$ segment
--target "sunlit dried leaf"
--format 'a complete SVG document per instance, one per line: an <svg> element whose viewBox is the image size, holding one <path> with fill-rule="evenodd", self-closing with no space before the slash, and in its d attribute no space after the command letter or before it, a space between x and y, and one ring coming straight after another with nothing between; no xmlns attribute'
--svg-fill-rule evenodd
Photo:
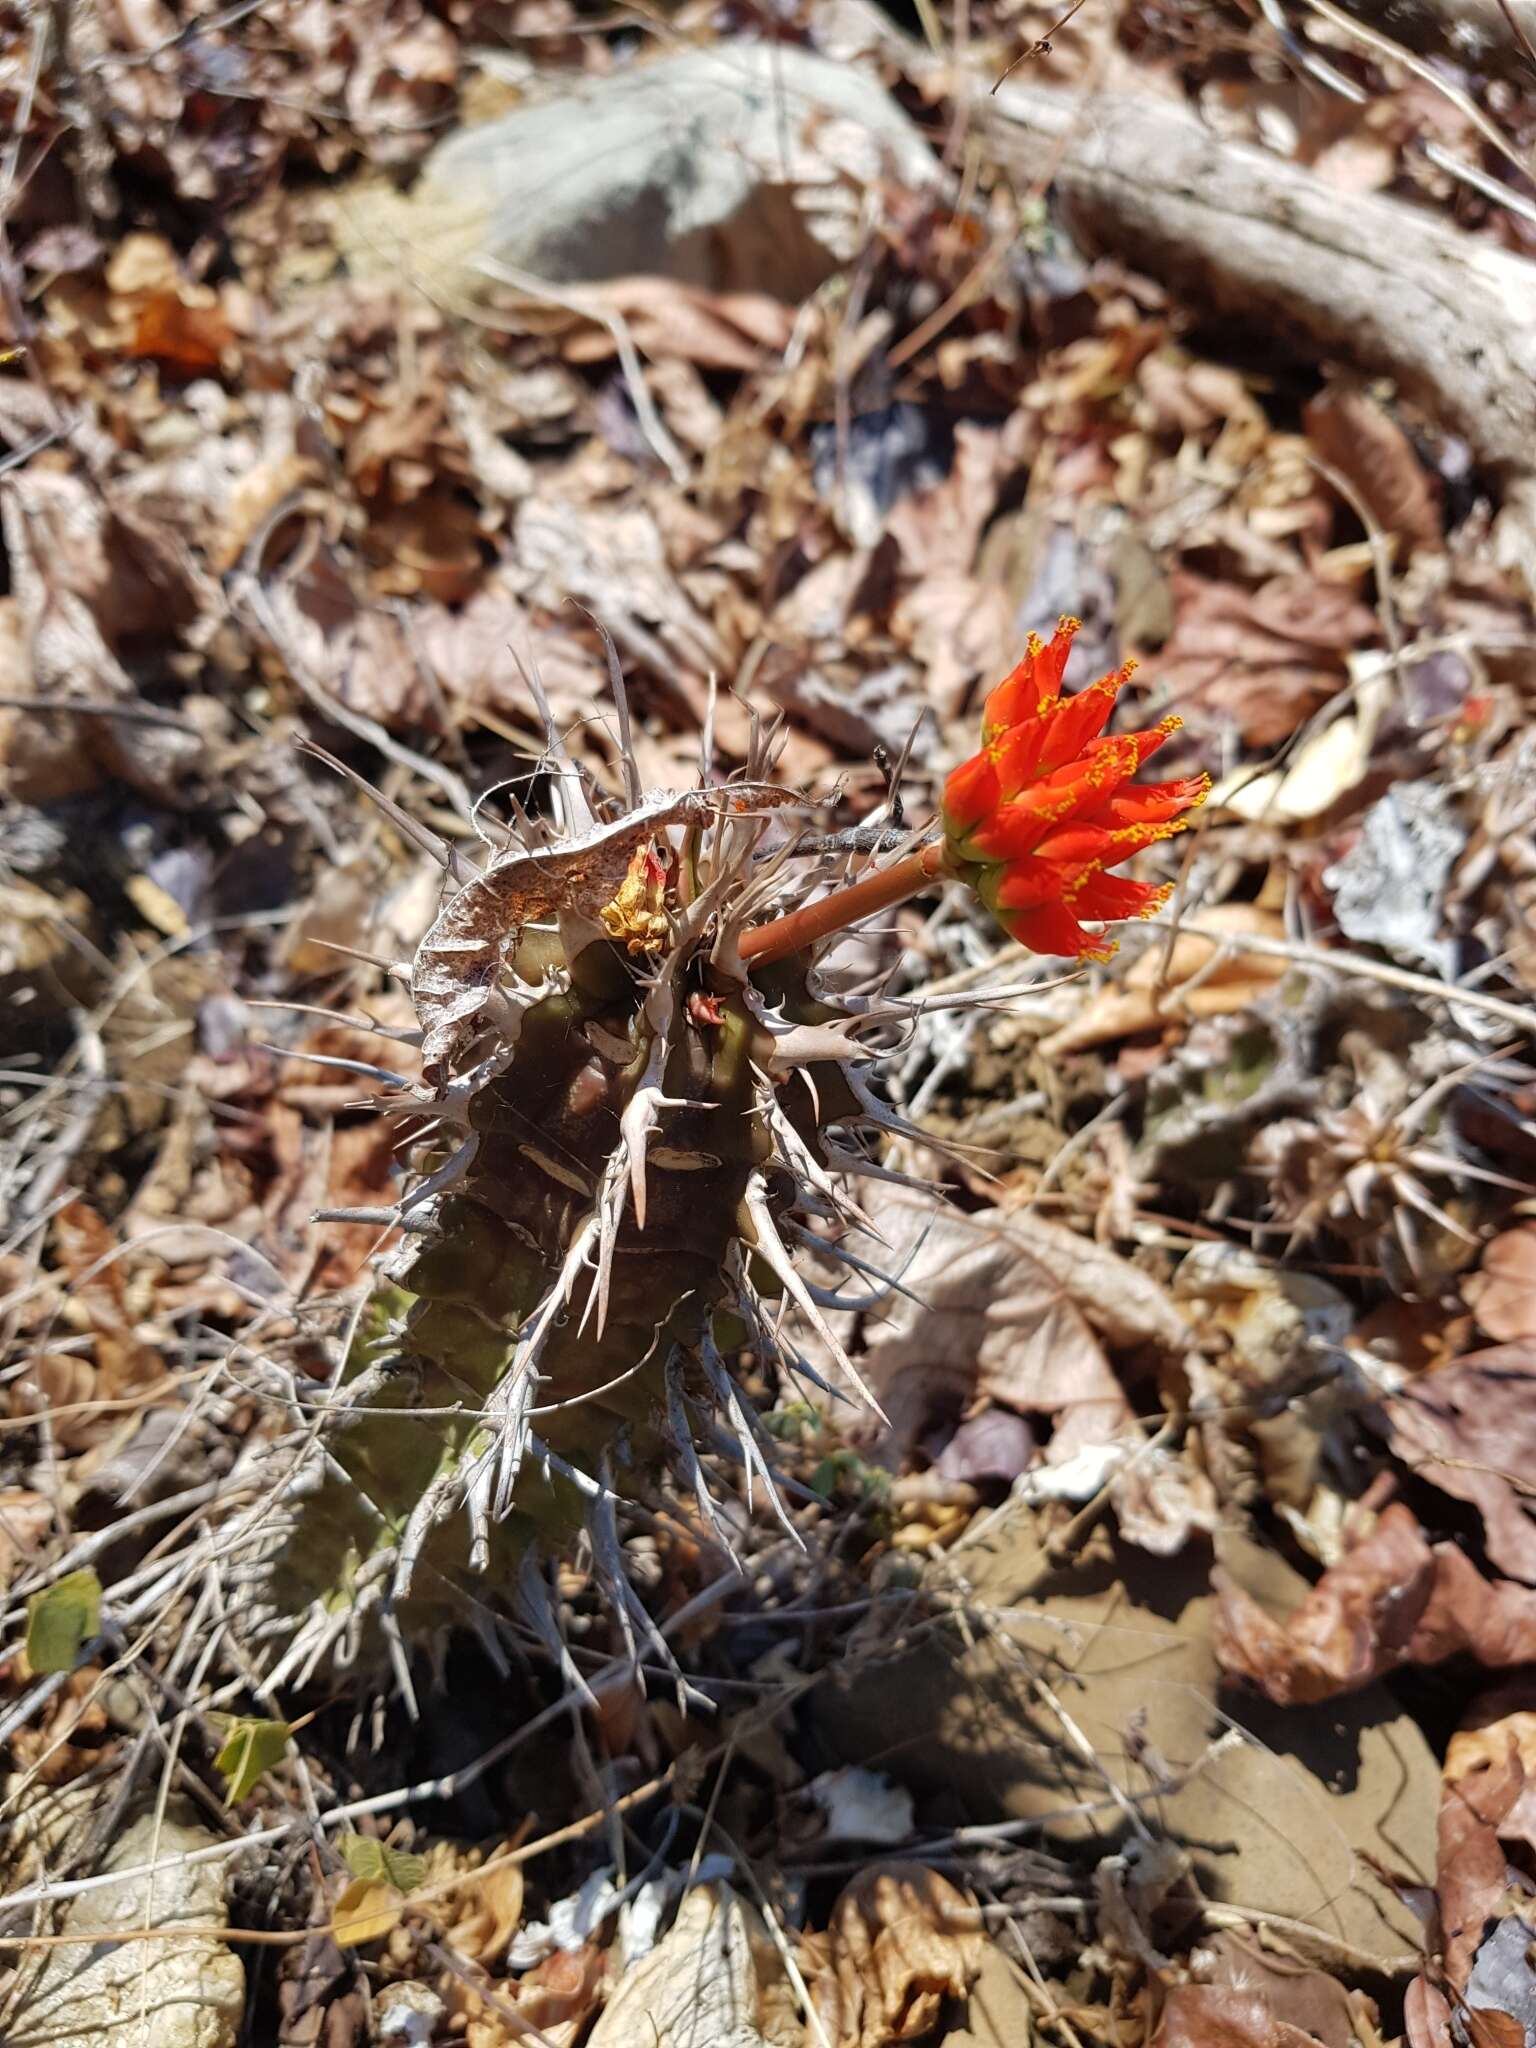
<svg viewBox="0 0 1536 2048"><path fill-rule="evenodd" d="M769 354L783 351L793 329L794 309L764 294L745 292L712 292L663 275L614 278L588 290L590 299L621 314L635 346L648 358L681 360L708 369L748 372L760 368ZM604 360L616 353L617 339L606 323L582 322L565 340L562 351L567 361L581 363Z"/></svg>
<svg viewBox="0 0 1536 2048"><path fill-rule="evenodd" d="M135 308L129 355L157 360L184 375L193 376L215 370L234 338L231 326L217 303L205 304L190 301L178 293L156 293L141 300Z"/></svg>
<svg viewBox="0 0 1536 2048"><path fill-rule="evenodd" d="M332 1928L334 1938L342 1948L360 1947L382 1939L397 1926L404 1901L400 1892L387 1883L354 1877L344 1888L337 1900L333 1915Z"/></svg>
<svg viewBox="0 0 1536 2048"><path fill-rule="evenodd" d="M887 2044L920 2040L933 2026L946 1999L963 1999L978 1971L985 1943L975 1908L967 1897L945 1878L921 1865L894 1863L863 1871L844 1891L834 1906L826 1942L826 1963L811 1985L816 2008L838 2048L887 2048Z"/></svg>
<svg viewBox="0 0 1536 2048"><path fill-rule="evenodd" d="M1463 1284L1463 1293L1476 1314L1479 1324L1498 1344L1515 1344L1536 1339L1536 1223L1524 1223L1496 1237L1485 1246L1478 1273Z"/></svg>
<svg viewBox="0 0 1536 2048"><path fill-rule="evenodd" d="M45 1496L24 1488L0 1489L0 1592L4 1592L15 1575L18 1565L32 1558L54 1519L54 1508Z"/></svg>
<svg viewBox="0 0 1536 2048"><path fill-rule="evenodd" d="M1529 2038L1525 2022L1514 2015L1468 2004L1462 2018L1472 2048L1525 2048Z"/></svg>
<svg viewBox="0 0 1536 2048"><path fill-rule="evenodd" d="M1093 1278L1063 1259L1058 1242L1033 1234L1027 1218L1016 1228L1005 1210L967 1215L935 1208L902 1190L867 1195L865 1207L881 1236L852 1233L847 1243L885 1272L902 1273L906 1295L891 1297L867 1331L862 1369L891 1421L890 1453L897 1456L917 1440L930 1420L967 1409L979 1394L1018 1412L1053 1416L1052 1458L1061 1459L1083 1444L1107 1442L1126 1426L1132 1413L1085 1311L1090 1294L1109 1301L1108 1313L1145 1311L1166 1329L1180 1321L1170 1302L1148 1303L1139 1273L1115 1295L1116 1271L1125 1263L1100 1250Z"/></svg>
<svg viewBox="0 0 1536 2048"><path fill-rule="evenodd" d="M1243 951L1242 940L1248 936L1283 939L1283 921L1275 911L1253 904L1219 905L1201 913L1201 926L1215 937L1180 932L1170 949L1158 941L1145 948L1123 974L1117 976L1112 964L1107 981L1072 1021L1041 1042L1041 1056L1051 1059L1188 1019L1225 1015L1244 1010L1268 994L1288 970L1284 958Z"/></svg>
<svg viewBox="0 0 1536 2048"><path fill-rule="evenodd" d="M490 1962L503 1955L522 1922L525 1884L522 1865L513 1863L471 1874L454 1895L454 1916L448 1938L453 1949L478 1961Z"/></svg>
<svg viewBox="0 0 1536 2048"><path fill-rule="evenodd" d="M1316 2035L1276 2018L1269 1999L1263 1991L1229 1987L1186 1984L1175 1986L1168 1994L1160 2027L1154 2038L1154 2048L1315 2048Z"/></svg>
<svg viewBox="0 0 1536 2048"><path fill-rule="evenodd" d="M1346 681L1344 651L1376 640L1380 630L1374 613L1341 585L1301 574L1274 578L1251 592L1236 584L1206 581L1179 569L1171 579L1177 609L1174 634L1159 659L1159 680L1181 711L1192 703L1236 720L1248 745L1263 748L1281 744Z"/></svg>
<svg viewBox="0 0 1536 2048"><path fill-rule="evenodd" d="M1373 1531L1328 1572L1284 1623L1275 1620L1218 1569L1211 1581L1219 1596L1215 1633L1217 1654L1225 1672L1259 1686L1277 1704L1314 1701L1357 1689L1402 1664L1433 1664L1460 1652L1493 1669L1536 1660L1536 1592L1509 1582L1484 1580L1466 1554L1451 1543L1430 1545L1409 1508L1395 1502L1381 1514Z"/></svg>
<svg viewBox="0 0 1536 2048"><path fill-rule="evenodd" d="M700 1885L685 1894L673 1926L654 1949L624 1975L591 2034L586 2048L690 2048L706 2041L721 2048L800 2048L802 2036L786 1994L784 1967L759 1914L724 1885Z"/></svg>

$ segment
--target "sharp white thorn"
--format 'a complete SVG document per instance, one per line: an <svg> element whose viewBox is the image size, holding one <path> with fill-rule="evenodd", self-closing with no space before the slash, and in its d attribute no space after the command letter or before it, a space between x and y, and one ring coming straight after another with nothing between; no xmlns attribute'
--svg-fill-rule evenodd
<svg viewBox="0 0 1536 2048"><path fill-rule="evenodd" d="M839 1366L881 1422L889 1428L889 1418L853 1363L810 1295L776 1229L761 1176L754 1174L749 1180L745 1203L757 1237L756 1249L780 1279L788 1293L832 1353Z"/></svg>

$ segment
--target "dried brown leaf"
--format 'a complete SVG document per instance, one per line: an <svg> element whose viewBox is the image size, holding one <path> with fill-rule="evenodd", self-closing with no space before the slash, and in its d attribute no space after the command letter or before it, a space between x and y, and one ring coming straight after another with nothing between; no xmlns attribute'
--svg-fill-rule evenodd
<svg viewBox="0 0 1536 2048"><path fill-rule="evenodd" d="M764 294L749 292L713 292L659 274L608 280L583 292L621 314L635 347L650 360L678 359L704 368L746 373L761 369L767 357L782 353L793 331L794 308ZM583 363L605 360L617 352L615 334L602 322L581 322L566 338L562 351L568 362Z"/></svg>
<svg viewBox="0 0 1536 2048"><path fill-rule="evenodd" d="M1472 2048L1525 2048L1529 2038L1525 2024L1513 2014L1468 2006L1463 2015L1463 2022Z"/></svg>
<svg viewBox="0 0 1536 2048"><path fill-rule="evenodd" d="M471 1873L469 1880L454 1895L454 1918L447 1933L450 1946L477 1961L490 1962L502 1956L522 1921L525 1885L523 1867L513 1862L482 1873Z"/></svg>
<svg viewBox="0 0 1536 2048"><path fill-rule="evenodd" d="M1393 1450L1414 1472L1452 1497L1474 1504L1483 1518L1487 1556L1502 1573L1536 1585L1536 1499L1529 1490L1529 1475L1536 1470L1536 1344L1514 1342L1473 1354L1435 1372L1422 1374L1384 1407ZM1521 1242L1504 1253L1495 1287L1509 1286L1501 1298L1514 1322L1520 1282L1508 1269L1527 1259L1526 1245L1536 1243L1520 1230L1505 1235Z"/></svg>
<svg viewBox="0 0 1536 2048"><path fill-rule="evenodd" d="M1366 2003L1360 1994L1350 1995L1337 1978L1285 1954L1274 1952L1246 1933L1221 1932L1201 1946L1217 1958L1214 1982L1233 1989L1258 1991L1267 1997L1276 2018L1331 2048L1356 2048L1356 2041L1370 2038L1358 2023L1358 2006Z"/></svg>
<svg viewBox="0 0 1536 2048"><path fill-rule="evenodd" d="M1183 1984L1169 1991L1153 2048L1315 2048L1316 2036L1275 2017L1269 1998L1262 1991L1219 1986Z"/></svg>
<svg viewBox="0 0 1536 2048"><path fill-rule="evenodd" d="M1283 1624L1272 1617L1218 1568L1212 1577L1218 1600L1215 1647L1224 1672L1258 1686L1277 1704L1315 1701L1353 1690L1404 1664L1428 1665L1465 1652L1490 1668L1505 1668L1536 1660L1536 1593L1507 1581L1486 1581L1465 1554L1451 1544L1431 1545L1410 1510L1396 1502L1381 1514L1373 1531L1329 1570Z"/></svg>
<svg viewBox="0 0 1536 2048"><path fill-rule="evenodd" d="M895 1863L866 1869L845 1889L834 1906L826 1942L826 1961L811 1987L816 2010L838 2048L877 2048L920 2039L932 2029L947 1998L963 1999L976 1976L986 1944L973 1903L948 1880L922 1865Z"/></svg>
<svg viewBox="0 0 1536 2048"><path fill-rule="evenodd" d="M1342 585L1304 574L1275 577L1252 592L1232 583L1217 583L1177 569L1170 580L1176 606L1175 630L1159 661L1159 680L1181 709L1191 704L1236 720L1246 743L1259 748L1277 745L1345 683L1344 653L1375 640L1380 630L1375 615Z"/></svg>
<svg viewBox="0 0 1536 2048"><path fill-rule="evenodd" d="M1436 1889L1442 1933L1446 1983L1455 1991L1464 1991L1488 1920L1494 1915L1506 1891L1509 1876L1500 1834L1508 1815L1518 1806L1526 1789L1525 1770L1516 1740L1507 1735L1502 1754L1492 1750L1470 1762L1465 1753L1446 1762L1438 1820Z"/></svg>
<svg viewBox="0 0 1536 2048"><path fill-rule="evenodd" d="M132 334L127 353L134 358L151 358L189 377L216 370L235 336L228 320L211 293L208 304L172 291L144 296L134 308Z"/></svg>
<svg viewBox="0 0 1536 2048"><path fill-rule="evenodd" d="M1445 2048L1445 2043L1451 2039L1451 2006L1441 1990L1422 1973L1412 1981L1405 1996L1404 2009L1407 2048Z"/></svg>
<svg viewBox="0 0 1536 2048"><path fill-rule="evenodd" d="M177 561L174 549L159 545L143 522L115 515L103 491L76 474L31 467L8 476L0 512L16 607L17 649L27 695L135 706L139 695L116 650L129 635L172 632L194 616L196 578ZM203 749L199 738L174 726L132 724L84 713L48 718L46 740L35 715L22 727L23 749L7 748L7 774L14 794L31 801L89 786L101 771L120 777L162 802L176 802ZM67 744L80 762L72 773L56 751Z"/></svg>
<svg viewBox="0 0 1536 2048"><path fill-rule="evenodd" d="M908 1295L890 1298L867 1335L862 1369L891 1421L888 1455L905 1455L932 1419L966 1411L980 1395L1019 1413L1052 1415L1051 1457L1059 1460L1086 1444L1107 1442L1129 1423L1132 1411L1090 1322L1090 1301L1141 1330L1183 1328L1177 1311L1149 1280L1115 1255L1065 1231L997 1211L963 1215L893 1190L866 1197L865 1207L880 1236L855 1235L858 1252L885 1272L903 1272Z"/></svg>
<svg viewBox="0 0 1536 2048"><path fill-rule="evenodd" d="M1216 938L1182 932L1168 951L1156 942L1139 954L1118 985L1111 982L1097 992L1074 1019L1041 1043L1041 1056L1050 1059L1190 1019L1224 1015L1244 1010L1270 992L1287 971L1284 959L1242 951L1243 937L1283 938L1285 929L1278 913L1253 904L1220 905L1202 913L1201 922ZM1224 951L1226 956L1214 964L1216 954Z"/></svg>
<svg viewBox="0 0 1536 2048"><path fill-rule="evenodd" d="M786 2001L784 1968L760 1914L723 1885L700 1885L686 1892L673 1925L658 1946L625 1973L593 2030L586 2048L689 2048L707 2042L733 2048L796 2048L801 2037Z"/></svg>
<svg viewBox="0 0 1536 2048"><path fill-rule="evenodd" d="M1154 1555L1169 1556L1184 1546L1196 1531L1212 1532L1218 1524L1219 1509L1216 1491L1209 1477L1184 1457L1162 1450L1133 1459L1112 1481L1111 1492L1117 1526L1123 1539Z"/></svg>
<svg viewBox="0 0 1536 2048"><path fill-rule="evenodd" d="M52 1525L55 1511L51 1503L42 1495L23 1488L0 1489L0 1593L8 1588L19 1566L35 1557L40 1543Z"/></svg>
<svg viewBox="0 0 1536 2048"><path fill-rule="evenodd" d="M1495 1237L1484 1249L1479 1272L1464 1283L1463 1292L1483 1329L1500 1345L1536 1340L1536 1223L1524 1223Z"/></svg>
<svg viewBox="0 0 1536 2048"><path fill-rule="evenodd" d="M1320 456L1352 484L1368 511L1385 532L1400 536L1412 546L1438 546L1443 539L1435 491L1408 438L1383 407L1363 390L1336 384L1317 394L1303 409L1307 435Z"/></svg>

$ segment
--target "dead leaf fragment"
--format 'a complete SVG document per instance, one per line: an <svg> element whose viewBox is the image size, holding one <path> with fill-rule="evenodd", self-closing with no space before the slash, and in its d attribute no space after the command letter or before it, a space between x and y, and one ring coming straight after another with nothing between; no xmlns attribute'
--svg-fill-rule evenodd
<svg viewBox="0 0 1536 2048"><path fill-rule="evenodd" d="M911 1296L895 1297L867 1336L862 1368L892 1424L882 1456L902 1457L932 1421L965 1412L980 1395L1021 1414L1045 1414L1054 1417L1050 1456L1060 1461L1085 1444L1107 1443L1131 1422L1131 1409L1085 1311L1089 1296L1117 1300L1112 1269L1128 1266L1103 1250L1093 1279L1075 1268L1058 1243L1034 1239L1003 1210L966 1215L936 1208L899 1191L880 1192L864 1204L881 1238L853 1235L849 1242L884 1271L902 1271ZM1122 1295L1133 1300L1137 1289L1129 1279ZM1068 1233L1071 1248L1092 1249ZM1166 1302L1168 1319L1177 1324L1177 1311Z"/></svg>
<svg viewBox="0 0 1536 2048"><path fill-rule="evenodd" d="M1438 546L1443 538L1434 489L1407 436L1377 401L1361 389L1334 384L1311 398L1302 411L1308 438L1320 457L1352 484L1369 512L1388 534L1398 535L1411 546Z"/></svg>
<svg viewBox="0 0 1536 2048"><path fill-rule="evenodd" d="M724 1885L700 1885L686 1893L670 1930L656 1947L625 1974L594 2028L586 2048L690 2048L708 2041L712 2048L799 2048L800 2032L784 1994L784 1967L759 1913Z"/></svg>
<svg viewBox="0 0 1536 2048"><path fill-rule="evenodd" d="M381 1939L394 1929L404 1903L404 1896L393 1886L381 1881L354 1878L349 1881L337 1899L332 1922L334 1937L343 1948L363 1946Z"/></svg>
<svg viewBox="0 0 1536 2048"><path fill-rule="evenodd" d="M1481 1327L1500 1345L1536 1340L1536 1223L1525 1223L1494 1238L1485 1248L1478 1273L1465 1282L1462 1290Z"/></svg>
<svg viewBox="0 0 1536 2048"><path fill-rule="evenodd" d="M945 1999L964 1998L977 1975L986 1944L974 1905L950 1881L922 1865L894 1863L866 1870L844 1890L833 1909L829 1931L817 1945L826 1954L811 1988L816 2010L838 2048L887 2048L887 2044L919 2040L933 2028Z"/></svg>
<svg viewBox="0 0 1536 2048"><path fill-rule="evenodd" d="M1179 709L1193 707L1236 721L1246 744L1263 750L1281 744L1346 682L1345 651L1372 643L1380 630L1374 614L1342 585L1304 574L1276 577L1251 592L1234 583L1209 581L1177 569L1170 581L1177 609L1174 632L1159 660L1159 680Z"/></svg>
<svg viewBox="0 0 1536 2048"><path fill-rule="evenodd" d="M1393 1451L1417 1474L1453 1498L1474 1504L1482 1516L1487 1555L1500 1572L1536 1586L1536 1500L1529 1491L1528 1476L1536 1467L1536 1345L1516 1342L1470 1355L1441 1370L1422 1375L1385 1406Z"/></svg>
<svg viewBox="0 0 1536 2048"><path fill-rule="evenodd" d="M1451 1543L1431 1545L1408 1507L1395 1503L1384 1510L1373 1531L1324 1576L1285 1622L1276 1621L1219 1568L1211 1577L1218 1599L1214 1633L1217 1656L1227 1676L1248 1680L1277 1704L1313 1702L1355 1690L1403 1664L1428 1665L1465 1652L1490 1668L1506 1668L1536 1659L1536 1592L1510 1582L1485 1580L1464 1553Z"/></svg>
<svg viewBox="0 0 1536 2048"><path fill-rule="evenodd" d="M19 1566L30 1562L53 1522L54 1508L44 1496L23 1488L0 1489L0 1593L8 1588Z"/></svg>
<svg viewBox="0 0 1536 2048"><path fill-rule="evenodd" d="M1202 934L1180 932L1170 948L1155 942L1140 953L1118 984L1111 981L1088 1002L1078 1017L1040 1043L1040 1055L1048 1060L1189 1019L1218 1016L1244 1010L1270 991L1288 969L1283 958L1243 951L1243 937L1283 938L1283 923L1277 913L1254 904L1237 903L1213 907L1201 913Z"/></svg>
<svg viewBox="0 0 1536 2048"><path fill-rule="evenodd" d="M525 1888L523 1866L511 1863L474 1875L455 1896L456 1916L449 1929L448 1940L453 1949L478 1961L489 1962L503 1955L521 1923Z"/></svg>
<svg viewBox="0 0 1536 2048"><path fill-rule="evenodd" d="M1276 2017L1264 1991L1189 1984L1176 1986L1169 1993L1153 2048L1315 2048L1316 2036Z"/></svg>

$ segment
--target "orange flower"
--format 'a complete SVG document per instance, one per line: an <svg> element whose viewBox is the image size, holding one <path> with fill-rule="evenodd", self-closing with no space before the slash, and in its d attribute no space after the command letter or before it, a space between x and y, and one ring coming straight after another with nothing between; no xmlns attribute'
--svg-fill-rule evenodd
<svg viewBox="0 0 1536 2048"><path fill-rule="evenodd" d="M1132 662L1070 697L1061 696L1060 681L1079 620L1063 617L1049 646L1032 633L1024 659L986 699L981 751L953 771L946 783L943 802L946 866L973 886L1012 937L1034 952L1105 960L1115 948L1081 925L1154 914L1172 890L1107 873L1145 846L1181 830L1211 787L1208 774L1157 784L1134 785L1129 780L1182 722L1170 716L1151 731L1102 737Z"/></svg>

